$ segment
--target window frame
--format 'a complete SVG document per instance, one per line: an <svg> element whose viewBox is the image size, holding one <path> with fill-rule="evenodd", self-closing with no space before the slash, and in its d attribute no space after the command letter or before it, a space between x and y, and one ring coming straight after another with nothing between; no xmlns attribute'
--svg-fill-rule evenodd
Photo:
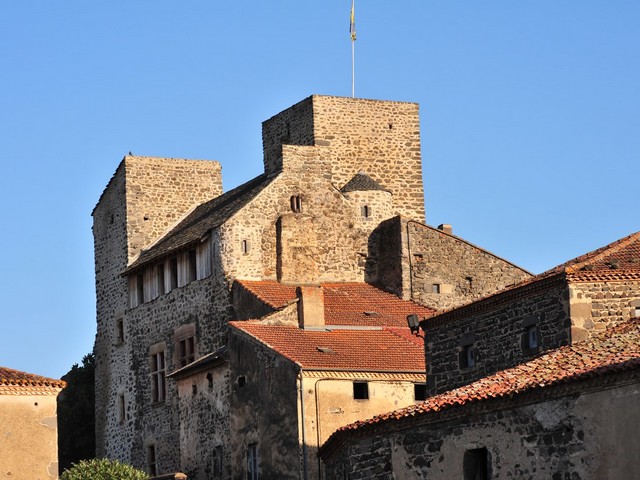
<svg viewBox="0 0 640 480"><path fill-rule="evenodd" d="M166 377L167 365L166 348L164 344L155 344L150 350L149 357L151 391L151 398L152 404L160 404L166 402L167 392L167 386Z"/></svg>

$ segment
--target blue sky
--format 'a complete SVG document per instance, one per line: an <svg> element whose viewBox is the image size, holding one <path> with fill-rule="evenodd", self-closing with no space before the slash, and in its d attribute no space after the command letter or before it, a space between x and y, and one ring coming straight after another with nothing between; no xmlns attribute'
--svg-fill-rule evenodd
<svg viewBox="0 0 640 480"><path fill-rule="evenodd" d="M95 327L91 210L121 159L130 150L133 154L219 160L222 164L225 190L262 173L261 122L311 94L351 95L351 48L348 30L349 0L212 2L208 1L48 1L0 2L0 160L3 166L0 187L3 262L0 277L0 365L58 378L92 349ZM640 177L640 3L632 1L549 0L425 1L356 0L356 96L420 103L427 218L428 224L452 223L454 233L536 273L640 229L637 194Z"/></svg>

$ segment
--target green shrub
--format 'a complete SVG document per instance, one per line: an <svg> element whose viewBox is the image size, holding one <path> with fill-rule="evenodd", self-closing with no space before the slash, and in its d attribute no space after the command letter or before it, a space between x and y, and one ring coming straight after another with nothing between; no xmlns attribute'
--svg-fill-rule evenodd
<svg viewBox="0 0 640 480"><path fill-rule="evenodd" d="M114 460L102 459L94 459L90 460L85 460L81 461L62 473L60 480L149 480L147 474L131 466Z"/></svg>

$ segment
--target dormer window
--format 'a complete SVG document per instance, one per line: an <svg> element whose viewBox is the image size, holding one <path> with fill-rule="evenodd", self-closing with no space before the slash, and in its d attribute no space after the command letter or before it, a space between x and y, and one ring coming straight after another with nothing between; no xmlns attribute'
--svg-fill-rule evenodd
<svg viewBox="0 0 640 480"><path fill-rule="evenodd" d="M290 199L290 203L292 212L297 213L298 213L302 212L302 199L300 195L292 195Z"/></svg>

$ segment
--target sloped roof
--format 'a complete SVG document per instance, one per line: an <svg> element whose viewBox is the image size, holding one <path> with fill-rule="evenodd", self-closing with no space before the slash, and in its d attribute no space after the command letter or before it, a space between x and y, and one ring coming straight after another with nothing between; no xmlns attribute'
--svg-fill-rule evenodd
<svg viewBox="0 0 640 480"><path fill-rule="evenodd" d="M492 399L508 398L514 401L520 395L565 384L569 384L614 373L640 368L640 319L633 319L595 335L589 340L570 346L565 346L549 352L533 360L499 372L470 384L429 398L424 402L342 427L332 435L325 445L336 441L350 431L367 429L384 424L389 425L420 417L438 419L440 412L451 411Z"/></svg>
<svg viewBox="0 0 640 480"><path fill-rule="evenodd" d="M491 307L496 304L507 302L521 293L533 290L542 290L555 283L568 281L579 282L592 282L609 281L640 280L640 231L632 234L593 251L568 261L542 273L534 276L501 290L469 303L438 314L428 321L425 326L439 326L456 320L467 315Z"/></svg>
<svg viewBox="0 0 640 480"><path fill-rule="evenodd" d="M539 275L544 276L563 271L571 275L572 278L580 278L583 274L588 278L596 277L600 274L610 277L617 274L624 276L628 276L633 272L640 272L640 232L636 232L628 236L557 266Z"/></svg>
<svg viewBox="0 0 640 480"><path fill-rule="evenodd" d="M198 206L164 236L147 249L142 251L139 256L124 272L127 273L146 263L163 256L172 251L198 241L212 229L218 227L224 223L251 200L274 179L263 174L213 199Z"/></svg>
<svg viewBox="0 0 640 480"><path fill-rule="evenodd" d="M11 395L39 395L56 394L67 385L63 380L53 379L8 368L4 367L0 367L0 394Z"/></svg>
<svg viewBox="0 0 640 480"><path fill-rule="evenodd" d="M363 330L355 330L341 329L329 331L305 330L289 325L268 325L253 320L229 322L233 327L251 336L281 355L298 364L304 369L367 372L421 373L425 373L424 345L408 339L389 329Z"/></svg>
<svg viewBox="0 0 640 480"><path fill-rule="evenodd" d="M406 316L412 314L417 314L421 317L426 317L434 315L436 310L421 305L412 301L403 300L392 294L385 292L367 283L322 283L325 309L325 325L387 326L390 327L406 327L407 323ZM265 281L235 280L244 288L273 309L279 309L296 299L296 286L284 284L271 280Z"/></svg>
<svg viewBox="0 0 640 480"><path fill-rule="evenodd" d="M389 191L386 189L364 172L360 171L348 182L341 188L341 192L362 191L376 190L381 191Z"/></svg>

